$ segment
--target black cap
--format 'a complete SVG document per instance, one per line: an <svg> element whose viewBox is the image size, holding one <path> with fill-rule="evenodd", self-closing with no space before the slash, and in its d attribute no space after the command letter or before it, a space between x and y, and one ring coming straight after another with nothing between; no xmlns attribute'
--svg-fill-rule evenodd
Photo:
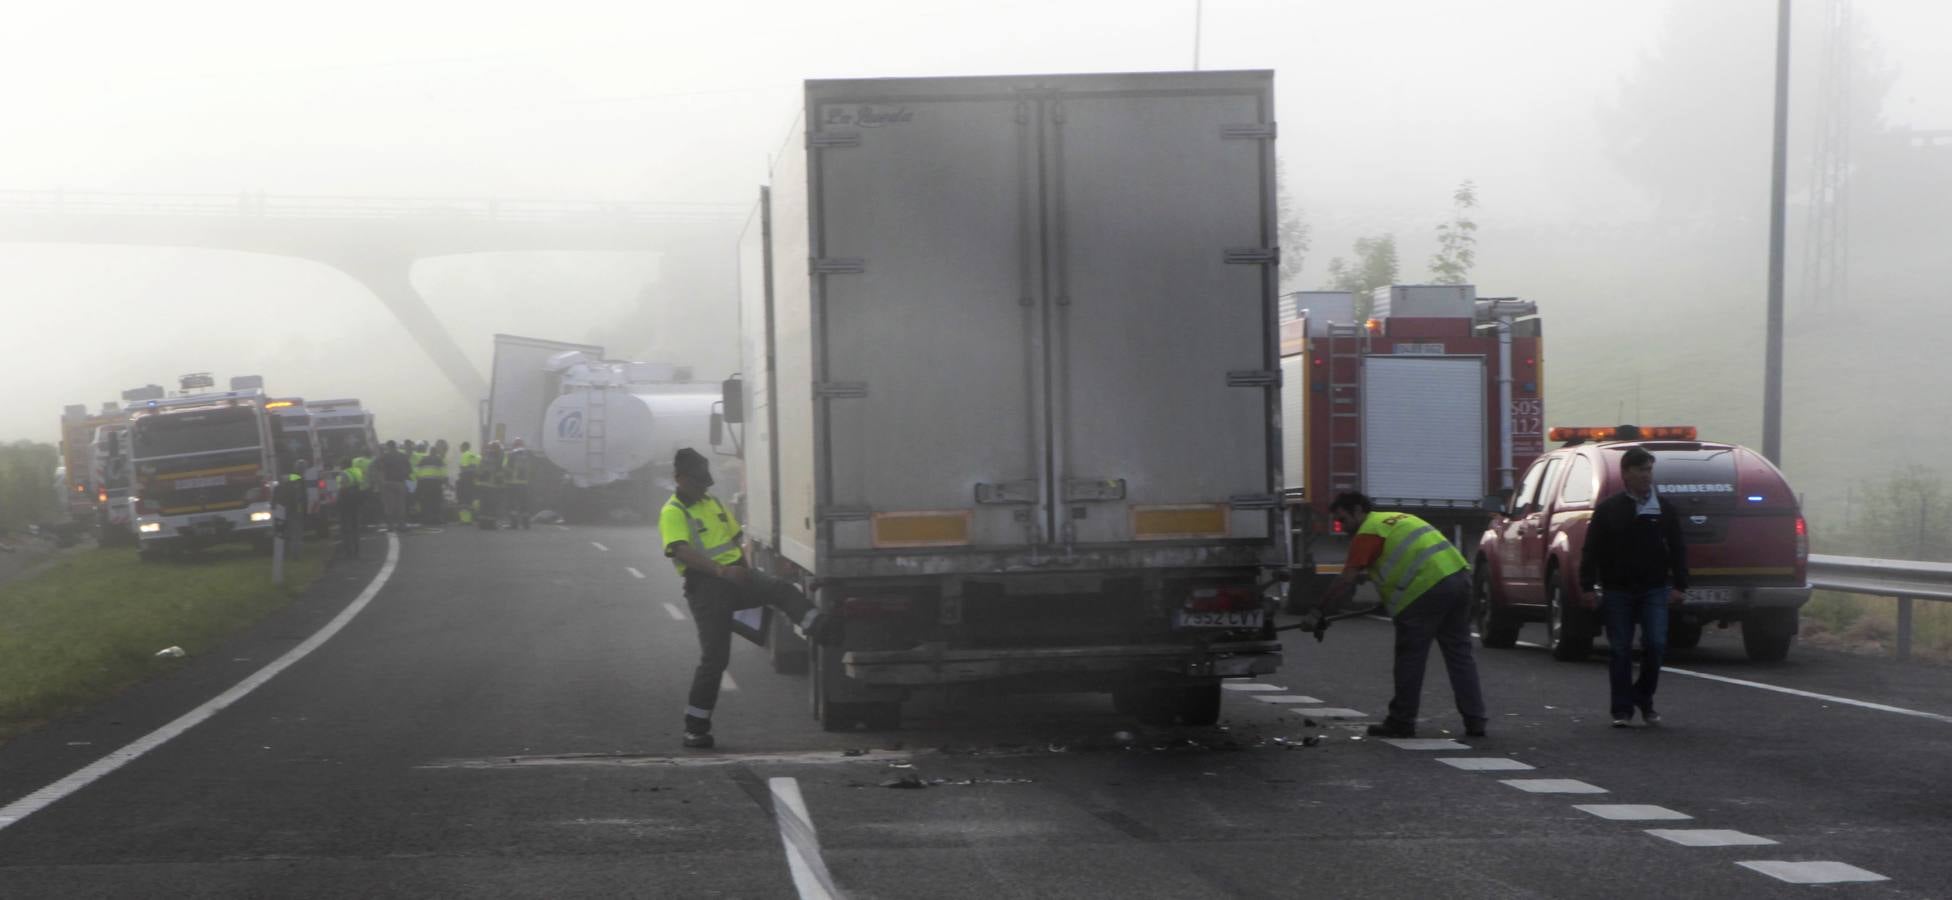
<svg viewBox="0 0 1952 900"><path fill-rule="evenodd" d="M711 483L708 459L692 448L687 447L677 451L673 462L674 473L678 475L698 478Z"/></svg>

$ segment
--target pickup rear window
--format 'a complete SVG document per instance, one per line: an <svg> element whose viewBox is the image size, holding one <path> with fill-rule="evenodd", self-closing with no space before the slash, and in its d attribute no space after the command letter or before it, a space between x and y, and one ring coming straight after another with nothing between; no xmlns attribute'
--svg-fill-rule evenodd
<svg viewBox="0 0 1952 900"><path fill-rule="evenodd" d="M1732 498L1737 489L1736 452L1731 449L1711 450L1655 450L1654 480L1659 493L1676 500L1686 497Z"/></svg>

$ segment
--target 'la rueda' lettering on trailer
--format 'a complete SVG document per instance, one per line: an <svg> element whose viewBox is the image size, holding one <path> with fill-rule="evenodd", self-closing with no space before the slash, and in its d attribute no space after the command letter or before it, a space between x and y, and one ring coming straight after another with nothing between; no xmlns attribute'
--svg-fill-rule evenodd
<svg viewBox="0 0 1952 900"><path fill-rule="evenodd" d="M853 126L870 128L898 124L905 124L913 120L913 112L905 107L895 107L872 105L861 105L854 107L832 106L825 108L822 123L826 126Z"/></svg>

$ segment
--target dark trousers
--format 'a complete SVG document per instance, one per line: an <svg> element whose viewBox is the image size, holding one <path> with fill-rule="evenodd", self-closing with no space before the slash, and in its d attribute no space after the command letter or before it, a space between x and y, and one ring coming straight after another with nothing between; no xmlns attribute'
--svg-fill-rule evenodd
<svg viewBox="0 0 1952 900"><path fill-rule="evenodd" d="M1642 710L1652 709L1667 646L1668 626L1668 588L1636 591L1606 589L1602 593L1602 610L1609 647L1610 711L1615 718L1629 718L1636 707ZM1632 643L1636 625L1639 629L1643 654L1639 679L1633 679Z"/></svg>
<svg viewBox="0 0 1952 900"><path fill-rule="evenodd" d="M509 484L505 488L505 499L513 521L513 527L524 529L530 528L530 490L527 482Z"/></svg>
<svg viewBox="0 0 1952 900"><path fill-rule="evenodd" d="M734 612L768 605L797 623L812 609L812 604L795 584L747 569L750 581L742 586L723 579L706 576L687 576L684 588L687 603L697 630L701 653L689 693L685 721L687 732L708 734L720 689L721 680L729 662Z"/></svg>
<svg viewBox="0 0 1952 900"><path fill-rule="evenodd" d="M337 506L339 515L342 544L348 558L360 558L360 524L364 491L342 489L338 497Z"/></svg>
<svg viewBox="0 0 1952 900"><path fill-rule="evenodd" d="M1394 696L1389 705L1390 723L1413 728L1416 722L1430 646L1435 641L1442 653L1457 707L1467 726L1483 723L1487 715L1471 645L1470 620L1471 588L1468 569L1447 577L1414 600L1395 617Z"/></svg>
<svg viewBox="0 0 1952 900"><path fill-rule="evenodd" d="M418 503L421 523L430 526L439 526L444 524L444 491L445 483L443 479L421 478L416 481L416 499Z"/></svg>

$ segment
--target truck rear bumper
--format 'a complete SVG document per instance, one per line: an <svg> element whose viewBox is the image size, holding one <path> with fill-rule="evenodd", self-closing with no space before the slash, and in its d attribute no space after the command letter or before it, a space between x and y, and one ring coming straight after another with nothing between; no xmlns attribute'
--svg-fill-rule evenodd
<svg viewBox="0 0 1952 900"><path fill-rule="evenodd" d="M869 684L915 686L972 682L1011 677L1060 674L1104 674L1128 671L1168 672L1197 677L1248 677L1275 672L1283 660L1279 641L1249 641L1198 646L1153 644L1073 647L945 649L939 645L898 651L849 651L841 658L847 677Z"/></svg>

